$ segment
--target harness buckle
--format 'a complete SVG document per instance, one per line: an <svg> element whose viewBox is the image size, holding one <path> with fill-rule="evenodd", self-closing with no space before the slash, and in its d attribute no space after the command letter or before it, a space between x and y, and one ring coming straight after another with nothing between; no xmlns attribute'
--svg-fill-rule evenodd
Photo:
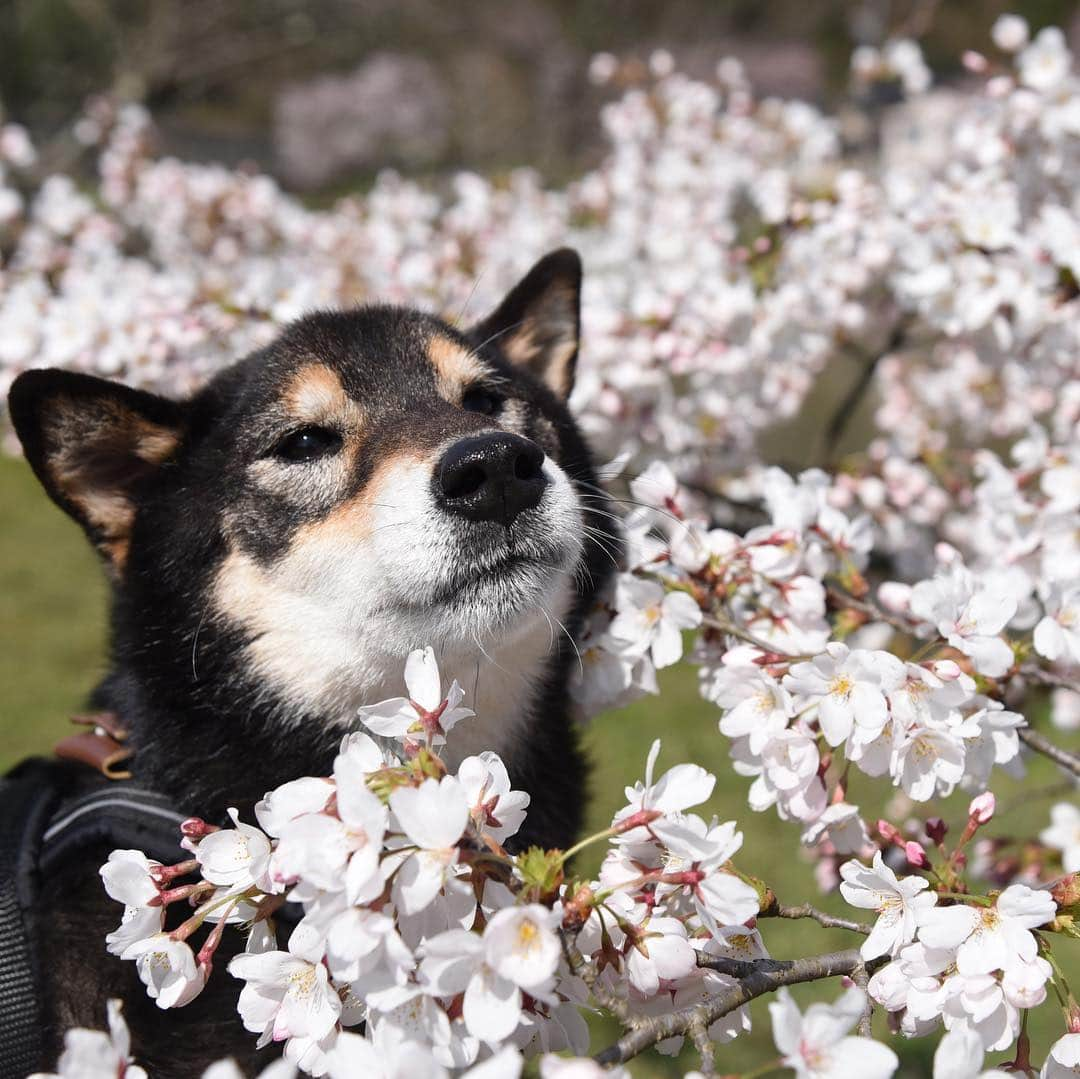
<svg viewBox="0 0 1080 1079"><path fill-rule="evenodd" d="M71 716L71 722L86 729L60 740L54 747L56 757L84 764L96 770L110 780L122 780L131 778L132 773L120 766L134 755L134 750L125 744L128 733L114 712L103 712L86 715Z"/></svg>

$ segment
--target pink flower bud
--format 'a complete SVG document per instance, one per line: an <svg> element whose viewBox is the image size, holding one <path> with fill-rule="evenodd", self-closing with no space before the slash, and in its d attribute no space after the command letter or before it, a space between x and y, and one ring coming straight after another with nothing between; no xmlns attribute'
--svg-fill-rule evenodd
<svg viewBox="0 0 1080 1079"><path fill-rule="evenodd" d="M876 827L879 835L886 843L899 844L903 843L902 835L896 827L884 819L878 819Z"/></svg>
<svg viewBox="0 0 1080 1079"><path fill-rule="evenodd" d="M985 56L978 52L970 49L964 51L962 55L962 62L965 68L970 71L976 73L984 73L988 68L988 62Z"/></svg>
<svg viewBox="0 0 1080 1079"><path fill-rule="evenodd" d="M929 664L930 670L943 681L947 682L954 681L962 676L963 671L955 661L949 660L938 660Z"/></svg>
<svg viewBox="0 0 1080 1079"><path fill-rule="evenodd" d="M969 818L980 826L990 821L994 814L996 806L996 800L994 795L991 791L987 791L972 800L969 807Z"/></svg>
<svg viewBox="0 0 1080 1079"><path fill-rule="evenodd" d="M1067 1020L1067 1029L1068 1033L1075 1034L1080 1033L1080 1006L1075 1001L1071 1001L1068 1011Z"/></svg>
<svg viewBox="0 0 1080 1079"><path fill-rule="evenodd" d="M916 868L924 869L929 868L930 862L922 845L916 841L909 841L904 844L905 855L909 863Z"/></svg>
<svg viewBox="0 0 1080 1079"><path fill-rule="evenodd" d="M186 837L193 838L201 838L219 830L218 826L212 825L200 818L193 817L185 819L181 824L180 829L181 833Z"/></svg>

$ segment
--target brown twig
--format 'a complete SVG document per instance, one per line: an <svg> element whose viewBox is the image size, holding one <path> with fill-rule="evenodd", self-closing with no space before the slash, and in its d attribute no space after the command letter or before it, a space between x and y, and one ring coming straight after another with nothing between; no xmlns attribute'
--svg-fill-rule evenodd
<svg viewBox="0 0 1080 1079"><path fill-rule="evenodd" d="M869 973L865 962L861 962L854 969L851 976L853 981L858 988L863 991L865 997L864 1008L859 1020L857 1029L860 1036L868 1038L872 1035L873 1002L868 991Z"/></svg>
<svg viewBox="0 0 1080 1079"><path fill-rule="evenodd" d="M1018 738L1031 749L1047 757L1055 763L1076 776L1080 776L1080 755L1074 754L1055 745L1039 732L1028 726L1017 730Z"/></svg>
<svg viewBox="0 0 1080 1079"><path fill-rule="evenodd" d="M699 1004L678 1010L670 1014L637 1021L617 1042L598 1053L594 1059L603 1065L624 1063L666 1038L691 1035L694 1030L705 1030L719 1019L754 999L788 985L853 974L864 963L858 949L849 950L789 961L776 970L776 961L768 961L768 967L760 966L765 961L759 960L751 964L755 969L732 986ZM877 960L866 966L875 967L883 961Z"/></svg>
<svg viewBox="0 0 1080 1079"><path fill-rule="evenodd" d="M882 348L869 357L861 354L862 370L856 380L834 410L826 426L824 436L824 456L827 463L833 462L838 445L846 430L853 414L872 383L881 360L902 346L909 326L909 320L902 320L896 325Z"/></svg>
<svg viewBox="0 0 1080 1079"><path fill-rule="evenodd" d="M1028 678L1050 687L1067 689L1080 695L1080 679L1073 678L1055 671L1048 670L1032 662L1024 662L1018 669L1020 675Z"/></svg>
<svg viewBox="0 0 1080 1079"><path fill-rule="evenodd" d="M694 1022L689 1028L688 1033L700 1059L701 1066L699 1070L703 1076L712 1077L715 1073L715 1065L714 1046L708 1034L707 1025L703 1022Z"/></svg>
<svg viewBox="0 0 1080 1079"><path fill-rule="evenodd" d="M596 967L583 956L577 945L575 936L566 930L560 930L564 954L572 974L582 979L594 999L625 1026L634 1022L635 1018L630 1015L627 1002L611 992L600 980Z"/></svg>
<svg viewBox="0 0 1080 1079"><path fill-rule="evenodd" d="M910 636L919 637L916 625L910 621L886 611L873 602L865 599L859 599L834 586L830 585L826 589L827 596L839 605L860 612L872 620L886 623L901 632Z"/></svg>
<svg viewBox="0 0 1080 1079"><path fill-rule="evenodd" d="M808 903L790 907L782 905L773 897L771 902L759 912L759 917L778 917L788 919L797 919L808 918L814 920L824 927L842 929L868 936L872 928L866 924L830 915L815 908Z"/></svg>
<svg viewBox="0 0 1080 1079"><path fill-rule="evenodd" d="M775 645L757 636L737 625L730 620L715 616L705 615L702 620L702 624L707 627L727 634L750 644L769 655L783 655L787 658L796 658L792 655L783 652Z"/></svg>

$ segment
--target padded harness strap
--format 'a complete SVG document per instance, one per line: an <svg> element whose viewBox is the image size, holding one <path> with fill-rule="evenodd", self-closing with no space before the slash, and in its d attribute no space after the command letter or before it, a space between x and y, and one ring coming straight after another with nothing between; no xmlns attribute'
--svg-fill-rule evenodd
<svg viewBox="0 0 1080 1079"><path fill-rule="evenodd" d="M55 768L44 760L30 758L0 780L0 1076L25 1076L41 1067L44 1029L40 975L34 919L34 908L39 889L38 860L41 837L62 795L54 780Z"/></svg>
<svg viewBox="0 0 1080 1079"><path fill-rule="evenodd" d="M39 862L43 876L48 876L60 868L65 860L90 845L107 842L113 849L138 849L152 859L168 864L188 856L180 846L179 826L186 816L176 810L165 796L127 782L114 782L78 799L65 803L53 814L43 834Z"/></svg>
<svg viewBox="0 0 1080 1079"><path fill-rule="evenodd" d="M66 862L96 845L143 850L151 859L174 863L181 855L179 825L184 818L164 796L126 782L113 782L73 800L63 801L73 779L70 765L36 758L25 761L0 779L0 1076L22 1077L43 1067L45 1017L36 928L37 902L43 880L62 870Z"/></svg>

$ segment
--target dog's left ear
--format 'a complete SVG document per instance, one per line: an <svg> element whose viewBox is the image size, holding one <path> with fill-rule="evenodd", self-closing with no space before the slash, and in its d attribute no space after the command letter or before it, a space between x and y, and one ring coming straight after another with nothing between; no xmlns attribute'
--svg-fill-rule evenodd
<svg viewBox="0 0 1080 1079"><path fill-rule="evenodd" d="M178 448L183 428L183 406L160 397L86 375L52 369L26 371L15 380L9 393L9 412L28 461L52 499L79 522L115 572L122 570L126 557L140 489Z"/></svg>
<svg viewBox="0 0 1080 1079"><path fill-rule="evenodd" d="M468 336L477 349L488 343L497 346L509 361L528 370L547 385L556 395L565 400L572 390L580 336L580 295L583 265L575 250L563 248L550 253L540 260L504 299L495 312L471 330Z"/></svg>

